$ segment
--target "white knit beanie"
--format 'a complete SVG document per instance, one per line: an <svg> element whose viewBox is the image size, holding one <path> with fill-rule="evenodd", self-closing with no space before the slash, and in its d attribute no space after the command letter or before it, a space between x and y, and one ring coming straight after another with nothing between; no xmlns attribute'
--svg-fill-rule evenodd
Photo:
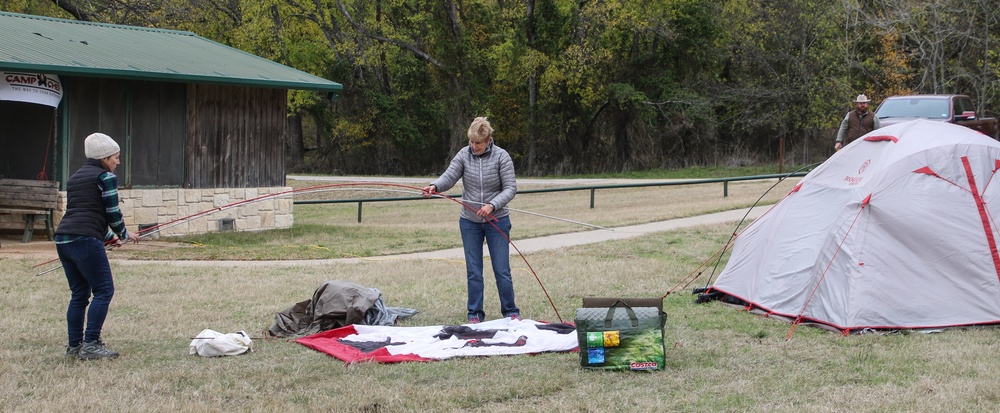
<svg viewBox="0 0 1000 413"><path fill-rule="evenodd" d="M110 136L100 133L93 133L85 138L85 154L88 159L103 159L120 152L120 147Z"/></svg>

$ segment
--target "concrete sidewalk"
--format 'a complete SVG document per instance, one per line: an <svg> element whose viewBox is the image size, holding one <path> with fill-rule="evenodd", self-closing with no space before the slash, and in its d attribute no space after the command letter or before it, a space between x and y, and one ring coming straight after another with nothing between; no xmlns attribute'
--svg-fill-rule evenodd
<svg viewBox="0 0 1000 413"><path fill-rule="evenodd" d="M771 206L767 205L749 209L742 209L697 216L616 228L612 230L596 230L547 236L528 239L513 239L517 247L524 254L539 251L636 237L648 234L697 226L729 222L736 223L745 218L749 221L756 219ZM460 248L386 256L354 258L308 260L248 261L160 261L112 260L117 265L146 265L151 264L189 266L236 266L247 267L270 266L304 266L327 265L338 263L357 263L384 260L419 259L464 259L464 249Z"/></svg>

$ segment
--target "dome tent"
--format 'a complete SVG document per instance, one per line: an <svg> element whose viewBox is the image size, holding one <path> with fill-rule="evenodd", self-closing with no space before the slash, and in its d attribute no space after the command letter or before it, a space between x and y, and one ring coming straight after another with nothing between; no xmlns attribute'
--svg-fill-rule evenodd
<svg viewBox="0 0 1000 413"><path fill-rule="evenodd" d="M1000 216L1000 180L994 179L1000 166L1000 143L972 129L922 119L875 130L839 151L810 173L781 201L745 229L737 238L728 264L708 292L754 310L795 320L820 324L848 333L869 329L920 329L1000 323L1000 257L996 244L998 237L996 217Z"/></svg>

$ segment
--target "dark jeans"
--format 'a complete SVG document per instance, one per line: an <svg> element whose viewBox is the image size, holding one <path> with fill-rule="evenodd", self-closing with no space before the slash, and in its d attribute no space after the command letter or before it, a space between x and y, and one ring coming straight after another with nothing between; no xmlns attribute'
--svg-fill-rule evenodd
<svg viewBox="0 0 1000 413"><path fill-rule="evenodd" d="M488 248L501 304L501 312L504 317L519 315L519 309L515 304L514 290L509 261L509 234L511 227L510 217L502 217L493 222L476 223L460 217L460 229L464 249L467 271L468 293L468 318L476 317L485 321L485 315L483 307L484 291L483 268L483 248L484 238Z"/></svg>
<svg viewBox="0 0 1000 413"><path fill-rule="evenodd" d="M70 347L78 345L83 341L95 341L101 339L101 331L107 315L109 304L114 294L114 284L110 267L103 242L95 238L88 237L64 244L56 244L57 252L63 267L71 292L71 296L66 315L68 327L68 343ZM84 334L84 322L86 321L86 329ZM94 300L89 303L92 294Z"/></svg>

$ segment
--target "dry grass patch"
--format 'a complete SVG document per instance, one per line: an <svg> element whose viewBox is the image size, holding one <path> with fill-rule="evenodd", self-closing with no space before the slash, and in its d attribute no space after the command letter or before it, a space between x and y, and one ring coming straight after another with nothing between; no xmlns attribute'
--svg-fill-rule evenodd
<svg viewBox="0 0 1000 413"><path fill-rule="evenodd" d="M256 340L254 354L214 359L186 355L190 338L205 328L226 331L246 330L256 337L272 323L274 313L308 297L324 280L345 279L380 289L389 306L416 308L422 312L401 324L415 326L458 323L465 319L464 264L449 260L370 261L354 264L252 268L227 266L193 267L162 265L114 264L117 291L103 336L110 347L124 354L118 361L85 363L64 361L66 283L61 273L31 277L34 260L0 257L1 297L8 314L0 320L6 338L0 342L0 400L7 411L217 411L221 410L371 412L445 411L532 412L667 411L831 412L848 410L862 412L911 411L931 412L990 411L1000 400L995 384L1000 368L987 357L1000 348L1000 331L993 329L950 330L943 333L845 337L802 326L787 342L788 323L759 317L717 303L696 304L686 288L666 297L668 350L666 370L652 373L614 373L581 370L577 353L460 359L429 363L348 365L287 340ZM654 234L633 239L534 253L528 257L565 320L571 320L582 296L656 296L665 294L725 243L735 223ZM555 321L559 319L536 280L514 259L517 298L526 318ZM489 318L498 317L496 289L487 282L486 307ZM696 283L707 283L708 271Z"/></svg>

